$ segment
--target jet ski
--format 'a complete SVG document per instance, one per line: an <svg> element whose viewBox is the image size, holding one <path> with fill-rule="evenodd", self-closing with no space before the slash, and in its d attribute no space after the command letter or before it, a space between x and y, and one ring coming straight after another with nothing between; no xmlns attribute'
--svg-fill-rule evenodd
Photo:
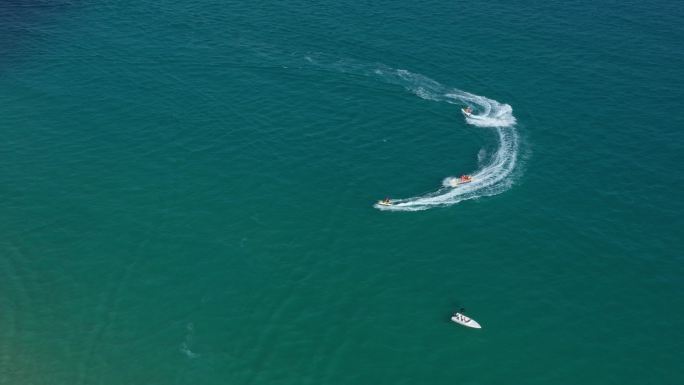
<svg viewBox="0 0 684 385"><path fill-rule="evenodd" d="M461 108L461 110L464 116L468 118L472 118L476 116L472 114L472 110L468 111L469 110L465 108Z"/></svg>
<svg viewBox="0 0 684 385"><path fill-rule="evenodd" d="M462 314L457 312L451 318L452 321L461 325L472 328L481 329L481 325L476 321Z"/></svg>
<svg viewBox="0 0 684 385"><path fill-rule="evenodd" d="M451 187L455 187L472 182L473 178L470 176L466 175L459 178L452 178L449 180L449 184Z"/></svg>
<svg viewBox="0 0 684 385"><path fill-rule="evenodd" d="M381 200L377 202L378 205L387 206L392 206L392 202L388 199L384 199L386 200Z"/></svg>

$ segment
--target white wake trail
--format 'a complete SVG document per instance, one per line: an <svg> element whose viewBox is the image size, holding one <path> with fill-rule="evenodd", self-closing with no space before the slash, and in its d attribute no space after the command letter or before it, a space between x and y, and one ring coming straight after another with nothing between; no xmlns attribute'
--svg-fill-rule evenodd
<svg viewBox="0 0 684 385"><path fill-rule="evenodd" d="M488 98L445 86L425 76L400 69L395 69L382 65L371 65L349 60L323 64L307 56L307 61L330 68L340 72L373 77L387 83L398 85L424 99L439 102L444 102L461 106L468 105L474 110L473 117L466 118L467 124L494 130L500 143L497 149L488 160L482 151L478 155L479 169L471 174L473 181L456 187L451 187L456 177L451 176L444 179L440 188L433 192L409 198L399 199L392 199L392 206L374 204L375 208L385 211L418 211L432 208L449 206L465 200L498 194L508 189L513 183L514 172L518 161L519 137L515 127L516 122L511 106Z"/></svg>
<svg viewBox="0 0 684 385"><path fill-rule="evenodd" d="M471 106L475 112L474 116L466 119L467 123L475 126L493 128L497 134L499 145L497 149L488 161L480 160L481 167L471 175L474 181L452 188L455 176L444 178L441 188L433 192L410 198L392 200L392 206L374 204L377 209L389 211L418 211L436 207L449 206L465 200L498 194L508 189L513 183L512 177L517 163L519 147L519 139L515 126L516 120L509 105L500 103L491 99L456 89L450 89L427 77L404 70L397 70L385 67L374 69L373 74L384 81L402 86L423 99L461 105L465 104Z"/></svg>
<svg viewBox="0 0 684 385"><path fill-rule="evenodd" d="M511 178L517 162L518 138L516 131L506 127L495 127L499 140L499 147L489 162L472 174L473 181L456 187L450 187L457 178L454 176L445 178L440 189L423 195L409 198L392 200L392 206L375 204L376 209L391 211L418 211L436 207L443 207L452 205L465 200L498 194L508 189L513 183Z"/></svg>

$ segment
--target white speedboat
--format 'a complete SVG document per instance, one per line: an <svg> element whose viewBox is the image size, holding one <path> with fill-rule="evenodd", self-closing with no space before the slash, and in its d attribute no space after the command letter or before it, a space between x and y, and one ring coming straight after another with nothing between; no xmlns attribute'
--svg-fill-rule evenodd
<svg viewBox="0 0 684 385"><path fill-rule="evenodd" d="M452 321L461 325L472 328L481 329L481 325L476 321L462 314L457 312L451 318Z"/></svg>

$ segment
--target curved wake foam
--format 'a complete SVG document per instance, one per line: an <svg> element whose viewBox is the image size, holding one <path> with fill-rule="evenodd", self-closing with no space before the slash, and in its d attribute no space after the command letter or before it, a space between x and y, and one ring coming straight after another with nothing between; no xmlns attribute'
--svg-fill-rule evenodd
<svg viewBox="0 0 684 385"><path fill-rule="evenodd" d="M486 160L486 152L481 150L478 156L479 169L471 174L473 181L457 187L451 187L455 177L448 177L443 180L442 187L433 192L414 197L402 199L393 199L391 206L375 204L376 209L390 211L417 211L437 207L449 206L465 200L498 194L508 189L513 183L513 174L517 162L519 147L519 138L515 128L516 120L512 113L511 106L488 98L445 86L427 77L404 70L391 68L383 65L372 66L351 61L338 61L332 64L324 65L340 72L373 77L387 83L399 85L423 99L459 105L470 105L475 112L473 116L465 119L467 123L475 126L492 128L496 133L499 143L497 150ZM310 57L305 57L310 63L322 64Z"/></svg>
<svg viewBox="0 0 684 385"><path fill-rule="evenodd" d="M513 184L511 177L517 161L518 139L517 133L513 130L505 127L496 127L500 145L490 161L470 176L474 177L472 182L456 187L451 187L452 183L456 181L456 177L448 177L443 180L442 187L436 191L419 196L410 198L393 200L393 206L384 206L376 204L375 207L381 210L400 211L417 211L437 207L449 206L465 200L494 195L506 190Z"/></svg>

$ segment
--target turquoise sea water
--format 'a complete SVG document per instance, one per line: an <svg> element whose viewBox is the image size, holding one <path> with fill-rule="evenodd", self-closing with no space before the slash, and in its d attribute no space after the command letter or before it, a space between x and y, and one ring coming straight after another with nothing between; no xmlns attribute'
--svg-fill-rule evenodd
<svg viewBox="0 0 684 385"><path fill-rule="evenodd" d="M141 2L9 0L0 7L0 384L681 384L684 312L683 169L684 6L672 1L541 2L337 1L226 2L201 0ZM484 326L482 330L466 329L448 321L450 313L462 307ZM442 187L446 177L474 173L475 183L455 189ZM465 121L458 108L471 104L487 121ZM372 204L387 195L400 201L390 211Z"/></svg>

